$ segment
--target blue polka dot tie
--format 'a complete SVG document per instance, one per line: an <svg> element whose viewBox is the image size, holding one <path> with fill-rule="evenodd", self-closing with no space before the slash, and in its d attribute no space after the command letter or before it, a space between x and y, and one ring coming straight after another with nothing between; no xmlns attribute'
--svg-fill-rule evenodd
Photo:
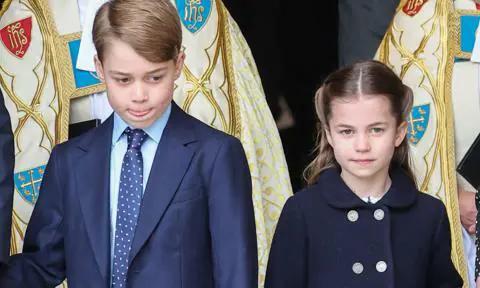
<svg viewBox="0 0 480 288"><path fill-rule="evenodd" d="M126 128L124 133L127 135L128 145L122 164L119 189L115 237L112 273L112 288L126 287L128 267L129 254L134 235L140 208L141 201L143 193L143 160L141 150L141 146L148 136L143 130Z"/></svg>

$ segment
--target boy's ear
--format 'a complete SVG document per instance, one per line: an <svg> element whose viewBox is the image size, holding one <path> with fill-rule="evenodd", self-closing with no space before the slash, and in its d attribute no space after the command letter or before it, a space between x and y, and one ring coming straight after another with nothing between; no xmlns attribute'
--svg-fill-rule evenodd
<svg viewBox="0 0 480 288"><path fill-rule="evenodd" d="M95 55L94 58L94 62L97 74L99 78L102 82L106 82L104 80L104 73L102 64L98 57L98 55Z"/></svg>
<svg viewBox="0 0 480 288"><path fill-rule="evenodd" d="M186 57L184 52L182 51L180 51L176 59L175 64L175 79L178 79L180 76L183 69L184 62L185 58Z"/></svg>
<svg viewBox="0 0 480 288"><path fill-rule="evenodd" d="M408 124L407 121L403 121L397 128L395 140L395 147L399 147L400 145L403 141L406 136L408 128Z"/></svg>

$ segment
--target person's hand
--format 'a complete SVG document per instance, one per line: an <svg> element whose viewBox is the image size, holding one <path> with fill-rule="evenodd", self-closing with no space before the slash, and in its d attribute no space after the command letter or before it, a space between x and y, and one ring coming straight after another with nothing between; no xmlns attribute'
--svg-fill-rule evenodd
<svg viewBox="0 0 480 288"><path fill-rule="evenodd" d="M480 288L480 277L478 277L476 283L476 287L479 288Z"/></svg>
<svg viewBox="0 0 480 288"><path fill-rule="evenodd" d="M459 203L460 217L461 222L464 228L467 230L469 234L475 234L475 229L476 229L475 225L476 223L477 211L475 203L475 193L473 192L467 191L459 187L458 190Z"/></svg>

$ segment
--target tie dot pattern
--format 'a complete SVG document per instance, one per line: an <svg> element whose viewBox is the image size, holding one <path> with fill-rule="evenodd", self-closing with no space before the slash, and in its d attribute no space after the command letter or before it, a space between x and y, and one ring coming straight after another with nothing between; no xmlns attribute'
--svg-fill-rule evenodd
<svg viewBox="0 0 480 288"><path fill-rule="evenodd" d="M142 129L132 129L128 127L124 132L127 136L128 147L123 159L120 179L119 192L117 211L116 230L115 234L112 277L112 288L126 287L128 267L128 261L139 213L143 191L143 158L140 148L148 136Z"/></svg>

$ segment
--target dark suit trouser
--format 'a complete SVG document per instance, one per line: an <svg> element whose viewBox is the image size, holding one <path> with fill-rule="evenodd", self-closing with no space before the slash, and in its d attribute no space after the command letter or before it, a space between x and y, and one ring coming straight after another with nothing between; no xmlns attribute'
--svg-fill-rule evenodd
<svg viewBox="0 0 480 288"><path fill-rule="evenodd" d="M0 89L0 265L8 260L10 249L11 226L13 203L13 181L14 159L14 144L10 118L9 114L5 106L3 96Z"/></svg>
<svg viewBox="0 0 480 288"><path fill-rule="evenodd" d="M349 65L355 62L373 58L379 46L388 27L394 16L399 0L338 0L339 26L339 66Z"/></svg>

